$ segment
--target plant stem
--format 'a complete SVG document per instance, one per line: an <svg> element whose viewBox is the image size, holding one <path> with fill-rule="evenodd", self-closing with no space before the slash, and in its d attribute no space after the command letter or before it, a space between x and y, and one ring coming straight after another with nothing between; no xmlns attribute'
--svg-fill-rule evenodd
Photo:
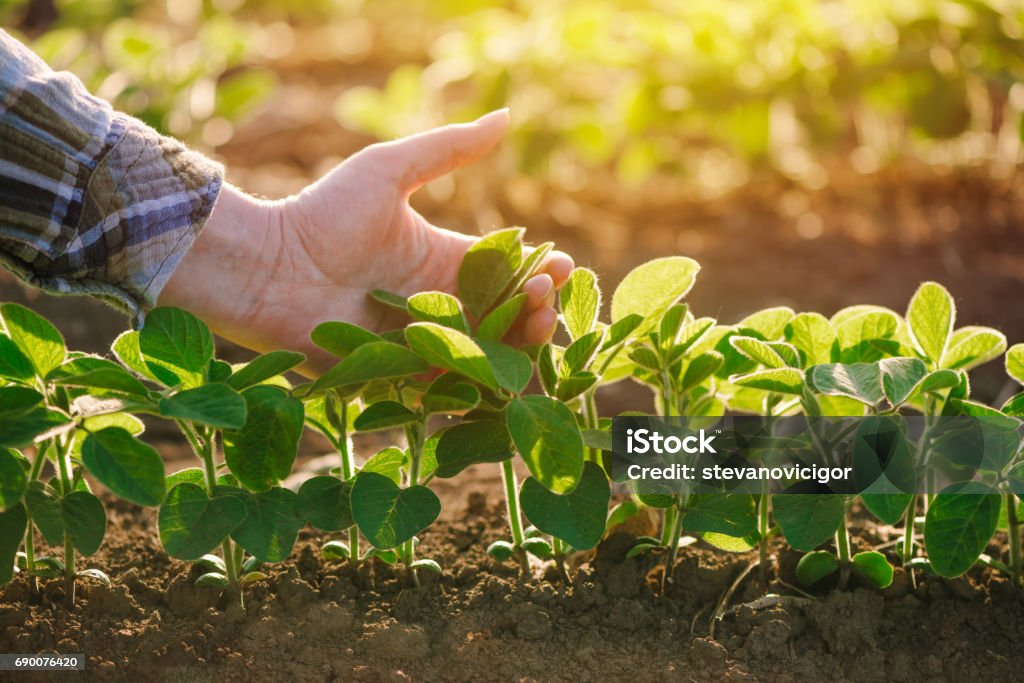
<svg viewBox="0 0 1024 683"><path fill-rule="evenodd" d="M348 404L343 399L339 399L340 407L340 415L337 415L337 424L335 428L338 433L338 447L341 464L340 472L342 481L350 481L355 474L354 462L349 445L347 432L348 428ZM348 529L349 553L349 562L354 565L358 563L360 555L358 528L354 525Z"/></svg>
<svg viewBox="0 0 1024 683"><path fill-rule="evenodd" d="M571 581L565 563L565 546L562 540L557 537L552 536L552 546L555 557L556 566L563 581L568 585Z"/></svg>
<svg viewBox="0 0 1024 683"><path fill-rule="evenodd" d="M215 432L196 434L182 426L192 445L198 448L198 453L203 463L208 495L212 497L217 483L217 478L214 452L215 448ZM239 595L239 599L244 607L244 602L238 582L238 568L235 562L234 551L231 539L226 537L221 543L221 548L230 591Z"/></svg>
<svg viewBox="0 0 1024 683"><path fill-rule="evenodd" d="M1007 510L1009 547L1011 578L1015 587L1021 587L1022 556L1021 551L1021 534L1020 521L1018 517L1016 496L1012 493L1008 493L1005 497Z"/></svg>
<svg viewBox="0 0 1024 683"><path fill-rule="evenodd" d="M75 578L76 574L74 545L69 532L65 528L64 539L64 556L65 570L66 600L69 607L73 607L75 600ZM62 496L66 496L72 492L70 453L70 440L66 450L58 448L57 459L62 492Z"/></svg>
<svg viewBox="0 0 1024 683"><path fill-rule="evenodd" d="M678 553L679 542L682 534L683 524L686 503L684 499L678 508L674 506L675 513L671 537L666 558L665 572L663 577L662 588L662 592L664 592L666 583L671 583L673 579L675 565Z"/></svg>
<svg viewBox="0 0 1024 683"><path fill-rule="evenodd" d="M35 548L34 525L31 515L28 515L25 538L26 560L26 565L29 576L30 587L33 592L38 592L39 589L38 580L34 573ZM40 475L46 459L46 451L49 446L40 445L37 449L32 464L29 475L29 482L37 481Z"/></svg>
<svg viewBox="0 0 1024 683"><path fill-rule="evenodd" d="M677 510L677 504L664 509L663 518L663 524L660 539L660 544L666 548L670 545L676 524Z"/></svg>
<svg viewBox="0 0 1024 683"><path fill-rule="evenodd" d="M524 578L529 575L529 560L521 546L525 538L518 498L518 482L511 457L501 463L502 478L505 490L506 506L509 525L517 555L521 566L521 571Z"/></svg>
<svg viewBox="0 0 1024 683"><path fill-rule="evenodd" d="M913 557L913 537L915 525L915 517L918 499L918 494L912 494L911 499L907 507L905 514L905 530L901 554L901 558L904 565L908 563Z"/></svg>
<svg viewBox="0 0 1024 683"><path fill-rule="evenodd" d="M425 422L426 416L420 422L411 424L406 430L407 438L409 445L410 459L409 486L418 486L419 480L422 451L426 426ZM405 562L410 565L415 562L415 539L406 540L405 552ZM414 568L411 573L414 585L419 588L420 584L418 573Z"/></svg>
<svg viewBox="0 0 1024 683"><path fill-rule="evenodd" d="M768 540L770 509L770 499L767 482L763 480L758 505L758 537L759 563L758 567L759 579L762 589L767 588L768 578Z"/></svg>
<svg viewBox="0 0 1024 683"><path fill-rule="evenodd" d="M836 543L840 565L840 578L838 588L843 591L848 581L850 570L850 552L846 512L844 511L843 517L839 528L836 533Z"/></svg>

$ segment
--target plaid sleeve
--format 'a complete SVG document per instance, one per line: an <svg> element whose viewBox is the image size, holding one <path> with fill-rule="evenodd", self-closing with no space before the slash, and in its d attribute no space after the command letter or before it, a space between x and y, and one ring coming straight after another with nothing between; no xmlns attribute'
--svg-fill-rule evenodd
<svg viewBox="0 0 1024 683"><path fill-rule="evenodd" d="M218 164L149 128L136 119L113 111L109 104L90 95L74 75L54 72L26 47L0 29L0 262L24 281L56 294L91 294L131 314L137 327L201 230L212 209L222 183L223 171Z"/></svg>

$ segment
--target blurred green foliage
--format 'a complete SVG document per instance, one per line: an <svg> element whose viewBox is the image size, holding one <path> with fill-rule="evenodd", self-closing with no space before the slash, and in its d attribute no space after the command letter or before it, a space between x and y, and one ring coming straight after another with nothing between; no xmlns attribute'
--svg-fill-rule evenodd
<svg viewBox="0 0 1024 683"><path fill-rule="evenodd" d="M526 170L535 172L571 152L571 162L588 166L614 164L623 180L642 180L657 169L696 175L709 184L728 184L752 168L770 166L810 183L820 182L824 169L818 161L832 152L848 153L857 170L870 171L895 157L918 156L931 163L968 163L1002 153L1004 160L1017 162L1023 86L1014 87L1024 75L1024 3L1014 0L996 2L921 0L792 0L723 2L719 0L521 0L499 4L464 0L393 0L390 5L435 26L426 66L410 65L395 71L382 89L351 89L338 105L341 121L384 138L403 133L426 106L440 112L439 120L472 116L510 104L518 126L521 160Z"/></svg>
<svg viewBox="0 0 1024 683"><path fill-rule="evenodd" d="M235 18L231 13L201 0L169 0L165 3L142 0L61 0L42 2L0 0L0 20L6 28L42 16L46 28L33 39L14 31L54 68L74 71L91 91L113 103L116 108L138 117L159 130L173 134L195 144L214 146L229 139L237 122L272 93L278 82L272 71L263 68L258 23Z"/></svg>
<svg viewBox="0 0 1024 683"><path fill-rule="evenodd" d="M907 156L931 163L1019 162L1024 89L1024 0L687 0L265 0L56 0L57 18L31 45L55 66L75 70L95 92L165 131L214 145L230 137L232 126L274 90L273 59L302 50L303 30L350 43L353 21L360 21L368 49L360 58L392 69L381 87L351 86L333 107L343 125L385 139L451 120L464 120L505 105L513 108L516 163L523 172L565 178L577 171L611 167L623 181L642 181L655 172L696 177L709 188L737 185L757 169L770 168L813 186L822 182L828 163L838 159L865 173ZM0 0L0 18L6 26L24 13L28 0ZM296 28L286 41L276 29L284 22Z"/></svg>

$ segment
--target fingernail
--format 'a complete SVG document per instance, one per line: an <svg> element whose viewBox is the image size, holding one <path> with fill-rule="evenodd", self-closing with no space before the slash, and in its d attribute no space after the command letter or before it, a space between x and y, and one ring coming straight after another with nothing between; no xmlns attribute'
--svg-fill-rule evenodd
<svg viewBox="0 0 1024 683"><path fill-rule="evenodd" d="M477 119L477 123L486 123L491 121L500 119L509 120L510 118L510 110L507 106L503 108L498 109L484 115Z"/></svg>

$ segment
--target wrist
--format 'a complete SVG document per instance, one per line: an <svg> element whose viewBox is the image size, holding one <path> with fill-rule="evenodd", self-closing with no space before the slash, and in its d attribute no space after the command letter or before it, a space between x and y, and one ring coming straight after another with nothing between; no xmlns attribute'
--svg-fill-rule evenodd
<svg viewBox="0 0 1024 683"><path fill-rule="evenodd" d="M252 294L262 288L260 278L266 275L260 266L261 252L274 248L271 243L275 218L280 212L279 203L258 200L225 182L205 226L177 267L160 295L159 303L186 309L199 316L217 333L231 337L236 330L243 329L248 307L255 298Z"/></svg>

